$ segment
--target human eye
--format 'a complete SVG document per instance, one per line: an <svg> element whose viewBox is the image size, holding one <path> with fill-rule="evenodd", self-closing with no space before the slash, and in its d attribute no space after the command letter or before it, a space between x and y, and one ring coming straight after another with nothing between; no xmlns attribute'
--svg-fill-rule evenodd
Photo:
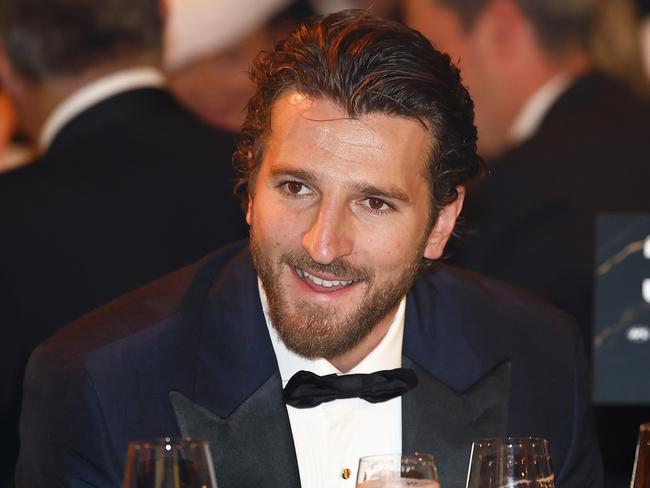
<svg viewBox="0 0 650 488"><path fill-rule="evenodd" d="M383 214L391 212L395 210L394 207L384 200L376 197L367 197L360 202L363 207L369 212L375 214Z"/></svg>
<svg viewBox="0 0 650 488"><path fill-rule="evenodd" d="M285 194L291 197L299 197L306 196L312 193L312 190L306 185L298 181L285 181L280 183L279 187Z"/></svg>

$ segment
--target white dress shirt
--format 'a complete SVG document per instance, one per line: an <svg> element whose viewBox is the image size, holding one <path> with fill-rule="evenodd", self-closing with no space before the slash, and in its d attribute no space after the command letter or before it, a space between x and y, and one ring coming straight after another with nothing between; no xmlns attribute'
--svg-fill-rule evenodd
<svg viewBox="0 0 650 488"><path fill-rule="evenodd" d="M325 403L313 408L299 409L287 405L300 475L301 486L308 488L353 488L355 484L359 458L368 455L392 453L400 453L402 445L401 396L375 405L359 398L337 400ZM389 330L376 348L347 374L368 373L401 367L402 345L405 311L405 298L403 298ZM264 290L259 283L260 295L268 328L280 370L283 388L296 371L305 370L321 375L343 374L325 359L308 360L289 350L280 339L270 322ZM350 470L350 475L346 480L342 474L346 468Z"/></svg>
<svg viewBox="0 0 650 488"><path fill-rule="evenodd" d="M508 136L509 141L514 145L522 143L527 139L533 136L539 127L548 111L556 101L568 87L572 83L572 79L567 73L560 73L549 80L528 99L511 124Z"/></svg>
<svg viewBox="0 0 650 488"><path fill-rule="evenodd" d="M39 148L40 152L46 152L57 134L64 126L82 112L94 105L116 94L133 89L149 87L159 87L165 84L164 75L159 71L150 67L138 67L115 72L95 80L76 91L59 103L49 115L44 124L39 137Z"/></svg>

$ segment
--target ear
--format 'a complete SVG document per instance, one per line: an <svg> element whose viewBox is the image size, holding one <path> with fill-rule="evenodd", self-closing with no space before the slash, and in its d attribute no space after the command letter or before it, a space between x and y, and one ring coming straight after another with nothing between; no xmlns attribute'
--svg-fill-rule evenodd
<svg viewBox="0 0 650 488"><path fill-rule="evenodd" d="M495 50L496 54L504 58L513 56L513 50L517 48L517 44L521 42L520 38L526 18L516 1L512 0L492 0L488 5L483 16L486 30L486 38L482 41L491 43Z"/></svg>
<svg viewBox="0 0 650 488"><path fill-rule="evenodd" d="M249 193L248 197L248 201L246 215L246 221L250 227L252 220L252 199Z"/></svg>
<svg viewBox="0 0 650 488"><path fill-rule="evenodd" d="M465 193L465 189L462 185L456 188L458 196L455 201L443 208L439 213L436 221L429 235L424 253L424 257L431 260L436 260L442 256L445 246L449 239L454 229L458 217L462 209Z"/></svg>

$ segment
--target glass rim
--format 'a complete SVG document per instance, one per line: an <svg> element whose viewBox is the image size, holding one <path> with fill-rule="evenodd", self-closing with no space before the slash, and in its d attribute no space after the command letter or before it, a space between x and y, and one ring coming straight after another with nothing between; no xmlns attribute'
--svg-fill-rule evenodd
<svg viewBox="0 0 650 488"><path fill-rule="evenodd" d="M195 439L190 436L164 436L166 437L142 439L136 439L129 441L128 446L147 448L145 447L162 447L166 446L181 447L195 447L208 445L208 442L204 440Z"/></svg>
<svg viewBox="0 0 650 488"><path fill-rule="evenodd" d="M404 459L404 458L411 459L423 460L425 459L430 461L435 462L434 456L429 453L421 453L416 451L409 453L395 453L375 454L371 455L363 456L359 458L359 463L363 460L373 461L388 460L399 458Z"/></svg>
<svg viewBox="0 0 650 488"><path fill-rule="evenodd" d="M519 445L530 444L534 445L538 444L542 445L548 449L548 440L545 438L529 436L525 437L508 437L498 438L500 437L476 439L472 443L472 449L477 445L483 444L490 445L494 447L511 447Z"/></svg>

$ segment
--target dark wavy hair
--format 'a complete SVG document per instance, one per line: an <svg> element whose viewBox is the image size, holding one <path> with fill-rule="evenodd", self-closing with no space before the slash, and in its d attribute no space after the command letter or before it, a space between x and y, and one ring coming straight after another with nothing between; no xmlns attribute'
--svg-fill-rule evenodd
<svg viewBox="0 0 650 488"><path fill-rule="evenodd" d="M295 90L312 98L325 98L337 104L352 118L378 113L417 120L432 133L432 150L426 165L426 174L431 184L433 206L431 210L431 224L441 208L453 202L458 197L456 188L483 172L483 165L476 151L477 132L473 122L473 103L461 81L458 69L452 64L448 55L436 51L425 38L415 31L399 23L378 18L360 10L349 10L317 18L300 26L290 37L278 43L273 51L262 53L254 60L250 75L258 90L250 101L235 161L240 177L237 191L245 200L249 192L254 194L254 179L263 158L265 142L270 130L271 112L274 101L286 91Z"/></svg>

